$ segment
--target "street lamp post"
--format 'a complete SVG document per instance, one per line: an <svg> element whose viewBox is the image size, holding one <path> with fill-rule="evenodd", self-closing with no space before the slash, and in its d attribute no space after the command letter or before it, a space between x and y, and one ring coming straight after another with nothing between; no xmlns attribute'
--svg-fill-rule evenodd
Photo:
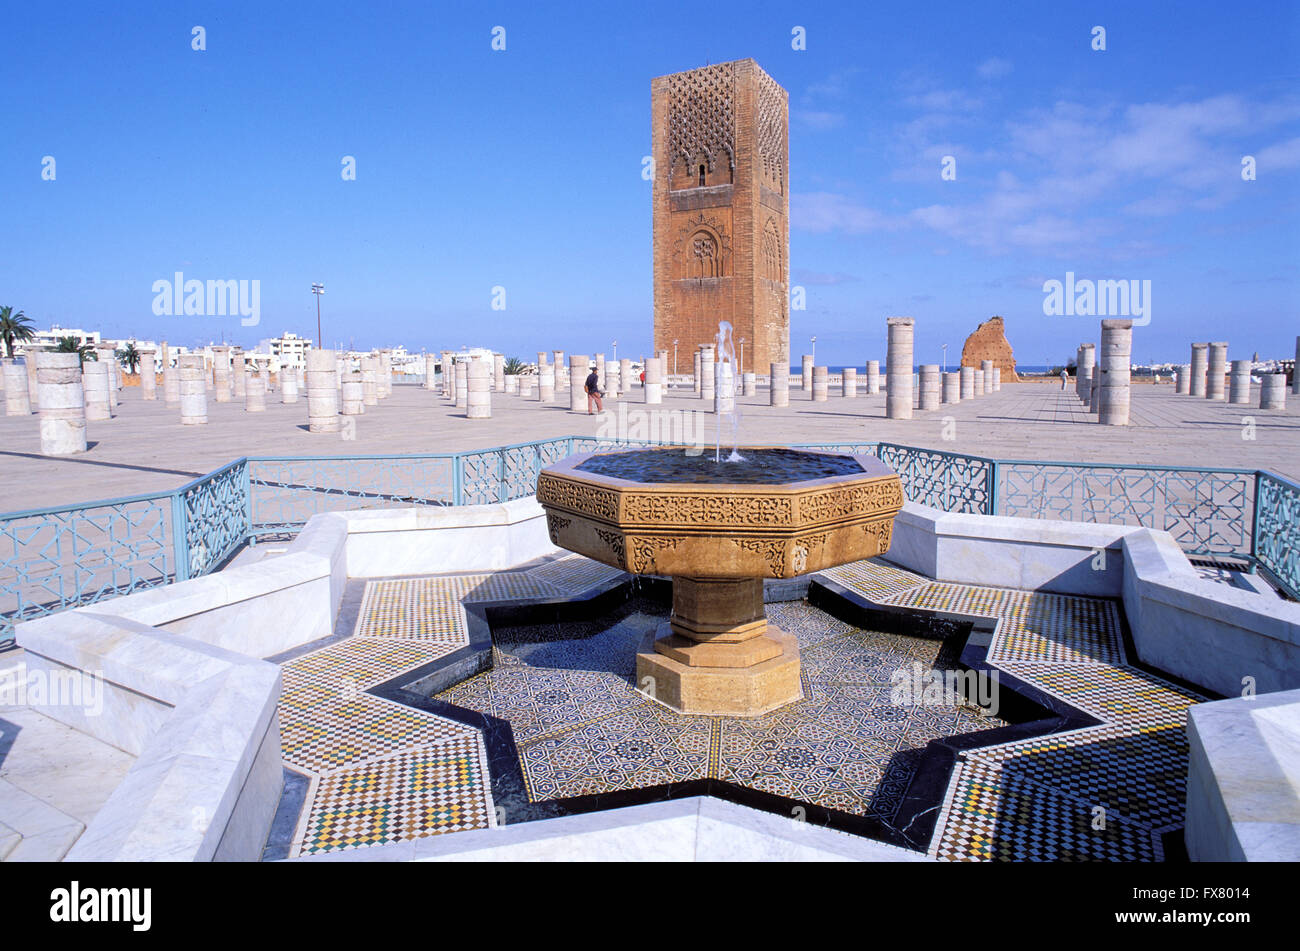
<svg viewBox="0 0 1300 951"><path fill-rule="evenodd" d="M747 338L741 337L739 338L740 348L739 370L743 378L744 352L744 345Z"/></svg>
<svg viewBox="0 0 1300 951"><path fill-rule="evenodd" d="M612 345L613 361L616 365L618 363L617 350L617 340L612 340Z"/></svg>
<svg viewBox="0 0 1300 951"><path fill-rule="evenodd" d="M674 349L673 376L677 376L677 349L679 341L680 340L674 339L673 344Z"/></svg>
<svg viewBox="0 0 1300 951"><path fill-rule="evenodd" d="M941 349L943 356L942 360L943 366L942 372L946 374L946 355L947 343L941 345Z"/></svg>
<svg viewBox="0 0 1300 951"><path fill-rule="evenodd" d="M815 356L815 345L817 337L814 335L810 337L812 353L811 354L812 360L814 365L816 365Z"/></svg>
<svg viewBox="0 0 1300 951"><path fill-rule="evenodd" d="M318 347L323 348L323 338L321 328L320 297L324 292L323 283L312 283L312 293L316 296L318 313Z"/></svg>

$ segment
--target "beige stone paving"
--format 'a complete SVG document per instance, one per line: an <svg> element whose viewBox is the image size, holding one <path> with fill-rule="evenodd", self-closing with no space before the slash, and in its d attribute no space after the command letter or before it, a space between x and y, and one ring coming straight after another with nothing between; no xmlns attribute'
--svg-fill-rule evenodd
<svg viewBox="0 0 1300 951"><path fill-rule="evenodd" d="M392 396L357 419L356 440L306 432L307 402L285 405L272 393L265 414L247 414L239 402L219 404L209 397L207 427L181 427L178 408L142 400L136 388L124 390L116 419L88 424L89 452L72 458L52 459L39 456L38 417L0 417L0 512L170 489L242 455L337 455L455 451L567 435L612 433L607 420L567 411L567 391L560 392L561 403L546 405L494 393L493 419L473 422L435 393L412 385L397 385ZM1175 395L1171 384L1133 386L1133 423L1129 428L1101 427L1090 419L1074 396L1053 383L1005 384L1000 392L903 421L884 419L884 395L814 404L802 391L792 388L789 408L769 408L763 388L756 397L739 398L741 442L886 441L1007 458L1055 459L1146 464L1263 467L1300 480L1300 398L1280 413ZM677 390L657 412L705 410L702 401ZM610 409L645 410L639 387L628 400L607 400ZM1255 418L1255 440L1243 440L1243 417ZM708 442L715 440L715 421L711 414L703 422Z"/></svg>

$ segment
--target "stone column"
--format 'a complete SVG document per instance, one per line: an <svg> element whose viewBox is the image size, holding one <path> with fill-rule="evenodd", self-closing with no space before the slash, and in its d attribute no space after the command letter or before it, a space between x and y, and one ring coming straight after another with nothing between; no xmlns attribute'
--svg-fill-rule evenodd
<svg viewBox="0 0 1300 951"><path fill-rule="evenodd" d="M858 394L857 372L855 367L845 367L842 372L842 396L845 398L856 398Z"/></svg>
<svg viewBox="0 0 1300 951"><path fill-rule="evenodd" d="M959 371L960 383L960 400L970 400L975 398L975 368L968 366L962 366Z"/></svg>
<svg viewBox="0 0 1300 951"><path fill-rule="evenodd" d="M1263 382L1261 392L1260 410L1284 410L1286 406L1286 376L1282 373L1264 374L1262 378Z"/></svg>
<svg viewBox="0 0 1300 951"><path fill-rule="evenodd" d="M1090 397L1092 377L1095 373L1096 353L1095 346L1089 342L1080 346L1076 383L1076 395L1086 403Z"/></svg>
<svg viewBox="0 0 1300 951"><path fill-rule="evenodd" d="M714 351L711 347L707 347L700 351L700 398L711 402L715 397L716 382L715 372L716 368Z"/></svg>
<svg viewBox="0 0 1300 951"><path fill-rule="evenodd" d="M1224 396L1228 346L1227 342L1211 342L1209 348L1205 397L1209 400L1222 400Z"/></svg>
<svg viewBox="0 0 1300 951"><path fill-rule="evenodd" d="M992 360L983 360L980 367L983 389L983 393L986 395L993 392L993 372L994 368Z"/></svg>
<svg viewBox="0 0 1300 951"><path fill-rule="evenodd" d="M992 387L994 392L1000 391L1000 367L995 366L992 370Z"/></svg>
<svg viewBox="0 0 1300 951"><path fill-rule="evenodd" d="M441 387L442 395L444 399L452 399L454 396L454 370L452 358L450 351L443 351L441 355L442 376Z"/></svg>
<svg viewBox="0 0 1300 951"><path fill-rule="evenodd" d="M880 390L880 384L879 361L872 360L866 362L865 369L865 375L866 391L867 395L878 395Z"/></svg>
<svg viewBox="0 0 1300 951"><path fill-rule="evenodd" d="M943 403L949 403L954 404L960 402L961 397L960 390L961 373L956 371L951 371L943 374L941 395Z"/></svg>
<svg viewBox="0 0 1300 951"><path fill-rule="evenodd" d="M984 381L984 371L979 368L973 368L973 388L975 397L980 397L985 394Z"/></svg>
<svg viewBox="0 0 1300 951"><path fill-rule="evenodd" d="M264 378L259 374L254 373L249 376L246 382L245 405L245 410L250 413L265 412L266 408L266 392Z"/></svg>
<svg viewBox="0 0 1300 951"><path fill-rule="evenodd" d="M493 354L493 383L492 388L494 392L505 392L504 371L505 359L503 354Z"/></svg>
<svg viewBox="0 0 1300 951"><path fill-rule="evenodd" d="M1191 365L1182 365L1177 368L1176 376L1175 393L1179 395L1188 395L1190 392L1191 374Z"/></svg>
<svg viewBox="0 0 1300 951"><path fill-rule="evenodd" d="M1130 413L1132 318L1113 318L1101 320L1101 383L1099 420L1102 425L1122 426L1128 425Z"/></svg>
<svg viewBox="0 0 1300 951"><path fill-rule="evenodd" d="M454 362L455 376L455 396L457 408L468 410L468 357L464 360L458 360Z"/></svg>
<svg viewBox="0 0 1300 951"><path fill-rule="evenodd" d="M619 362L620 376L620 393L625 394L630 393L634 386L635 381L630 358L621 358Z"/></svg>
<svg viewBox="0 0 1300 951"><path fill-rule="evenodd" d="M1092 379L1088 402L1088 407L1090 415L1099 415L1101 384L1100 366L1098 366L1095 371Z"/></svg>
<svg viewBox="0 0 1300 951"><path fill-rule="evenodd" d="M715 388L714 409L716 414L722 414L735 413L735 388L734 365L728 361L722 361L715 365L716 384Z"/></svg>
<svg viewBox="0 0 1300 951"><path fill-rule="evenodd" d="M1190 379L1190 396L1205 398L1207 386L1208 343L1192 343L1191 348Z"/></svg>
<svg viewBox="0 0 1300 951"><path fill-rule="evenodd" d="M169 405L174 405L180 402L179 372L179 355L177 359L178 367L172 367L169 355L164 354L163 381L164 400Z"/></svg>
<svg viewBox="0 0 1300 951"><path fill-rule="evenodd" d="M85 405L85 420L98 421L113 419L113 415L109 384L109 365L99 360L88 360L82 368Z"/></svg>
<svg viewBox="0 0 1300 951"><path fill-rule="evenodd" d="M102 345L95 347L98 357L98 361L104 368L103 372L108 390L107 404L111 410L115 410L119 402L118 395L117 363L115 347L109 345ZM94 418L88 415L88 418Z"/></svg>
<svg viewBox="0 0 1300 951"><path fill-rule="evenodd" d="M233 382L233 397L235 401L243 400L246 395L247 369L245 355L237 350L233 355L231 378Z"/></svg>
<svg viewBox="0 0 1300 951"><path fill-rule="evenodd" d="M697 397L701 394L701 350L697 348L694 355L693 382L694 392Z"/></svg>
<svg viewBox="0 0 1300 951"><path fill-rule="evenodd" d="M378 390L377 394L380 400L389 398L392 393L392 350L381 350L378 359Z"/></svg>
<svg viewBox="0 0 1300 951"><path fill-rule="evenodd" d="M470 419L487 419L491 417L491 392L489 386L491 371L487 361L480 357L475 357L470 360L466 371L467 391L466 416ZM553 367L548 363L545 369L553 375Z"/></svg>
<svg viewBox="0 0 1300 951"><path fill-rule="evenodd" d="M157 401L156 382L156 351L152 348L144 348L139 350L140 359L139 368L142 399L148 401Z"/></svg>
<svg viewBox="0 0 1300 951"><path fill-rule="evenodd" d="M176 372L178 400L180 411L180 420L182 425L204 425L208 421L206 407L207 368L202 354L187 354L179 356Z"/></svg>
<svg viewBox="0 0 1300 951"><path fill-rule="evenodd" d="M37 377L37 364L34 356L39 351L32 349L27 349L24 356L24 363L26 380L28 406L34 409L39 409L39 391Z"/></svg>
<svg viewBox="0 0 1300 951"><path fill-rule="evenodd" d="M912 419L913 401L912 392L914 321L911 317L891 317L887 319L888 331L886 417L897 419Z"/></svg>
<svg viewBox="0 0 1300 951"><path fill-rule="evenodd" d="M801 355L801 389L803 394L808 395L811 391L814 371L812 355Z"/></svg>
<svg viewBox="0 0 1300 951"><path fill-rule="evenodd" d="M595 368L597 375L598 388L603 392L608 390L606 374L606 361L604 353L598 353L595 357Z"/></svg>
<svg viewBox="0 0 1300 951"><path fill-rule="evenodd" d="M770 363L770 377L769 400L770 406L777 407L787 407L789 403L789 368L784 361L780 363L774 362Z"/></svg>
<svg viewBox="0 0 1300 951"><path fill-rule="evenodd" d="M232 397L231 366L229 348L224 346L214 346L213 351L212 376L215 402L220 403L230 402Z"/></svg>
<svg viewBox="0 0 1300 951"><path fill-rule="evenodd" d="M306 366L305 385L308 407L309 431L315 433L338 433L341 426L339 410L339 385L336 352L331 350L309 350L306 354Z"/></svg>
<svg viewBox="0 0 1300 951"><path fill-rule="evenodd" d="M36 351L28 350L23 364L18 364L15 360L3 359L3 383L5 398L5 416L25 416L31 414L31 403L28 380L27 365L35 366ZM39 393L39 369L38 371L38 395Z"/></svg>
<svg viewBox="0 0 1300 951"><path fill-rule="evenodd" d="M644 389L644 403L649 404L661 404L663 399L663 364L660 357L651 357L646 362L646 379Z"/></svg>
<svg viewBox="0 0 1300 951"><path fill-rule="evenodd" d="M742 374L742 389L743 395L747 397L756 395L757 390L756 375L753 371L747 371Z"/></svg>
<svg viewBox="0 0 1300 951"><path fill-rule="evenodd" d="M939 407L941 400L941 381L939 365L921 365L919 369L919 409L925 411L935 410Z"/></svg>
<svg viewBox="0 0 1300 951"><path fill-rule="evenodd" d="M611 361L607 367L607 373L605 391L606 398L618 398L620 395L620 373L618 365Z"/></svg>
<svg viewBox="0 0 1300 951"><path fill-rule="evenodd" d="M282 367L280 375L281 402L285 404L297 403L299 399L299 385L297 369L292 367Z"/></svg>
<svg viewBox="0 0 1300 951"><path fill-rule="evenodd" d="M365 386L362 370L349 368L344 372L340 389L341 397L341 403L340 410L342 415L349 416L363 415L365 411Z"/></svg>
<svg viewBox="0 0 1300 951"><path fill-rule="evenodd" d="M539 366L538 389L538 402L549 404L555 402L555 366L549 362Z"/></svg>
<svg viewBox="0 0 1300 951"><path fill-rule="evenodd" d="M36 367L41 453L47 456L62 456L83 452L87 449L85 409L82 374L79 354L28 350L25 359ZM23 383L24 397L30 402L24 378Z"/></svg>
<svg viewBox="0 0 1300 951"><path fill-rule="evenodd" d="M816 366L812 368L811 387L811 400L819 402L828 402L829 374L827 366Z"/></svg>
<svg viewBox="0 0 1300 951"><path fill-rule="evenodd" d="M377 406L379 401L378 391L379 387L378 376L377 358L370 356L360 358L360 367L363 386L363 401L365 406Z"/></svg>
<svg viewBox="0 0 1300 951"><path fill-rule="evenodd" d="M561 350L554 350L552 353L552 358L553 371L555 378L555 385L557 393L567 388L568 382L568 375L565 371L566 364L565 352Z"/></svg>
<svg viewBox="0 0 1300 951"><path fill-rule="evenodd" d="M569 357L570 403L570 411L585 413L587 399L584 387L585 381L588 374L588 356L575 354Z"/></svg>
<svg viewBox="0 0 1300 951"><path fill-rule="evenodd" d="M518 374L506 374L504 377L504 392L508 395L519 395L519 382L520 378Z"/></svg>
<svg viewBox="0 0 1300 951"><path fill-rule="evenodd" d="M1229 388L1229 404L1247 405L1251 403L1251 372L1253 368L1252 360L1234 360L1231 364L1231 372Z"/></svg>

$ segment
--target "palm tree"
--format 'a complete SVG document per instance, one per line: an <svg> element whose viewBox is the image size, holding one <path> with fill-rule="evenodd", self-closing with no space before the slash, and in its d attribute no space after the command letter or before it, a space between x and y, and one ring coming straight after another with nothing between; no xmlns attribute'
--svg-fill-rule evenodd
<svg viewBox="0 0 1300 951"><path fill-rule="evenodd" d="M6 356L10 359L14 358L15 341L28 341L33 339L35 335L34 326L21 310L14 314L12 306L2 306L0 310L0 337L4 340L7 350Z"/></svg>
<svg viewBox="0 0 1300 951"><path fill-rule="evenodd" d="M134 374L141 361L141 355L135 346L133 342L129 342L121 349L116 351L115 355L122 366L127 369L128 373Z"/></svg>
<svg viewBox="0 0 1300 951"><path fill-rule="evenodd" d="M75 336L70 335L60 337L55 348L55 352L72 353L79 354L81 364L84 364L87 360L98 361L98 355L89 343L83 343L81 339Z"/></svg>
<svg viewBox="0 0 1300 951"><path fill-rule="evenodd" d="M504 361L503 368L504 373L510 375L516 375L522 370L524 365L521 360L515 357L510 357Z"/></svg>

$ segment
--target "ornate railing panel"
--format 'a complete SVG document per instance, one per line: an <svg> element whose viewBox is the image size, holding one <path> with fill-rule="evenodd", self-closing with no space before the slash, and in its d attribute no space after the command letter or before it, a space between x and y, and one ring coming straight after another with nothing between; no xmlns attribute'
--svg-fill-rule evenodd
<svg viewBox="0 0 1300 951"><path fill-rule="evenodd" d="M906 496L909 500L949 512L959 513L990 514L993 496L994 461L990 459L885 443L879 443L875 454L899 474Z"/></svg>
<svg viewBox="0 0 1300 951"><path fill-rule="evenodd" d="M998 489L995 513L1001 515L1142 526L1169 531L1188 554L1250 554L1255 472L1246 470L1190 468L1186 467L1156 468L1028 461L998 462Z"/></svg>
<svg viewBox="0 0 1300 951"><path fill-rule="evenodd" d="M1267 471L1260 471L1257 477L1254 520L1254 556L1260 566L1293 598L1300 598L1300 486Z"/></svg>
<svg viewBox="0 0 1300 951"><path fill-rule="evenodd" d="M172 494L0 515L0 645L12 639L14 624L68 608L168 583L175 577L175 542L172 532Z"/></svg>
<svg viewBox="0 0 1300 951"><path fill-rule="evenodd" d="M178 511L183 521L186 550L183 566L185 577L196 577L217 569L248 540L250 533L250 504L247 460L242 459L177 490Z"/></svg>
<svg viewBox="0 0 1300 951"><path fill-rule="evenodd" d="M342 457L261 457L248 459L251 511L250 515L251 531L256 535L297 530L316 514L352 509L405 507L414 505L443 506L455 504L455 456L449 454Z"/></svg>

